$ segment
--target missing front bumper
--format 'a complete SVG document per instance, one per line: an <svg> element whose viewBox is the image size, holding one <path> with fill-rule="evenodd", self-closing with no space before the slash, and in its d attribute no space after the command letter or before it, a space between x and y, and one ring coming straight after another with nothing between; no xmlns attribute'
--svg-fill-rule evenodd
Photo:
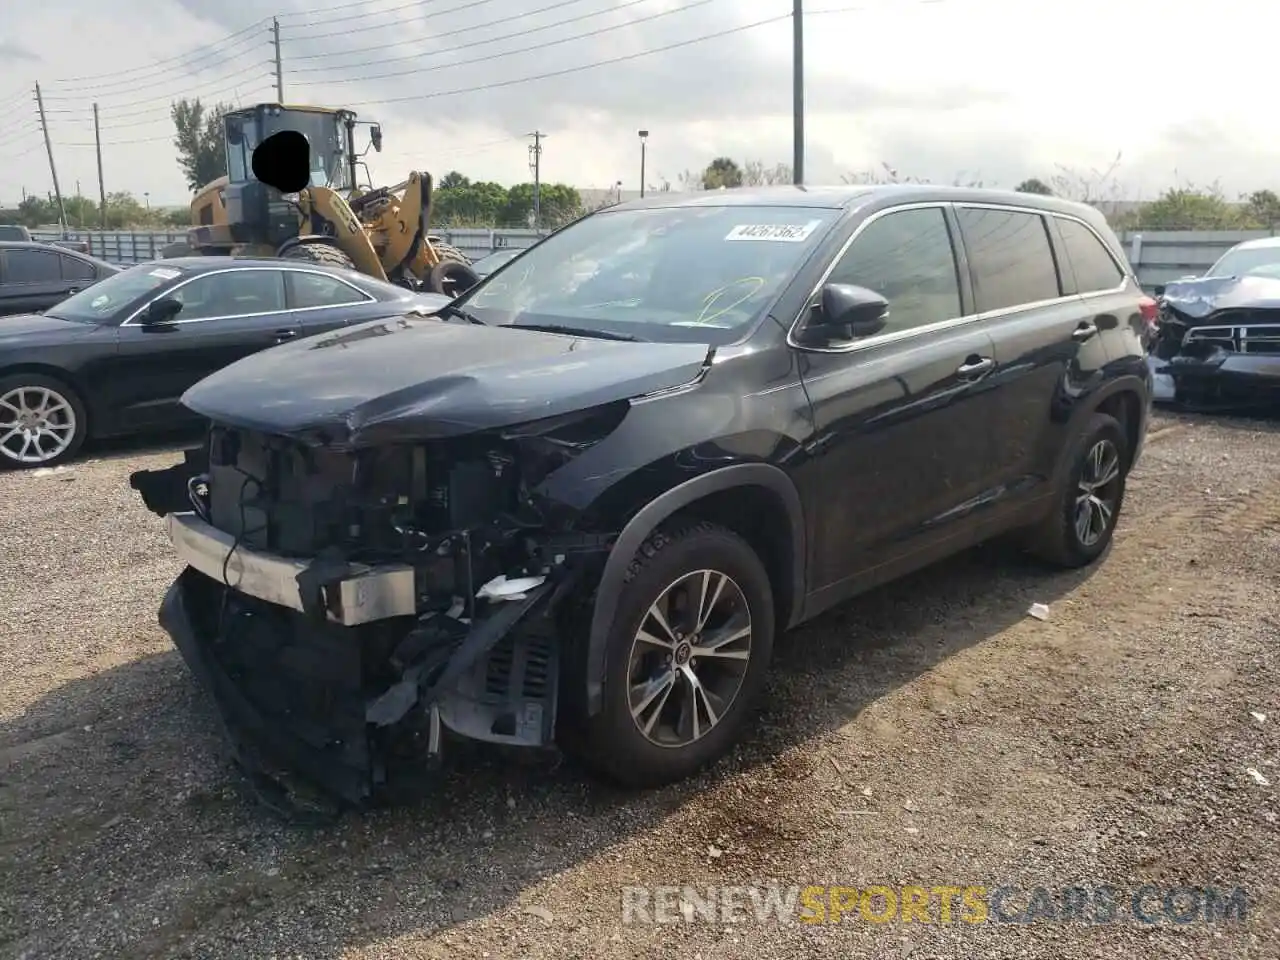
<svg viewBox="0 0 1280 960"><path fill-rule="evenodd" d="M293 783L316 789L346 805L363 806L381 794L393 780L417 781L440 760L442 727L466 738L514 746L545 747L554 743L560 645L545 611L551 584L528 593L523 600L500 604L472 625L449 619L457 643L441 645L442 618L398 618L353 627L309 617L294 609L233 589L190 565L168 589L158 617L196 678L212 697L235 760L251 775L264 776L294 794Z"/></svg>

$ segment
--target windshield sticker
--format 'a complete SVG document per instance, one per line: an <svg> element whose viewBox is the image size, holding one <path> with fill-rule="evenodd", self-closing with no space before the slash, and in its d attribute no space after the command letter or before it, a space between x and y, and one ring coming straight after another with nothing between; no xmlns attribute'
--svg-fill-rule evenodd
<svg viewBox="0 0 1280 960"><path fill-rule="evenodd" d="M164 280L170 280L178 277L181 275L180 271L167 268L158 268L150 271L150 275Z"/></svg>
<svg viewBox="0 0 1280 960"><path fill-rule="evenodd" d="M806 241L822 222L819 220L812 220L804 224L748 224L735 226L725 237L725 241L764 241L797 243Z"/></svg>

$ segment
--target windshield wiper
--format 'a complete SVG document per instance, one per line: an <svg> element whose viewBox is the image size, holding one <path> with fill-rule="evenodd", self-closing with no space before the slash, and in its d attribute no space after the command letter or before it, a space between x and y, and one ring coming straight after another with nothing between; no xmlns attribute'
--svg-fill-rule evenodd
<svg viewBox="0 0 1280 960"><path fill-rule="evenodd" d="M641 338L631 335L593 329L554 324L510 324L513 328L565 334L618 341L639 342L644 342Z"/></svg>
<svg viewBox="0 0 1280 960"><path fill-rule="evenodd" d="M472 324L481 325L485 325L483 321L478 318L464 309L453 304L449 303L435 311L436 314L442 316L453 316Z"/></svg>

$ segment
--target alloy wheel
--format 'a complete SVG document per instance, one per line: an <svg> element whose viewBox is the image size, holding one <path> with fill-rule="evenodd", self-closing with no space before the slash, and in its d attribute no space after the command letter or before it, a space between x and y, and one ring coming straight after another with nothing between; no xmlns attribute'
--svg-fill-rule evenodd
<svg viewBox="0 0 1280 960"><path fill-rule="evenodd" d="M12 389L0 396L0 454L12 461L25 464L40 464L54 459L67 450L75 436L77 424L75 411L68 399L55 390L41 386L27 386Z"/></svg>
<svg viewBox="0 0 1280 960"><path fill-rule="evenodd" d="M1082 546L1089 548L1098 543L1106 533L1113 519L1118 499L1121 474L1119 451L1111 440L1104 438L1095 442L1086 456L1078 483L1074 521L1077 538Z"/></svg>
<svg viewBox="0 0 1280 960"><path fill-rule="evenodd" d="M672 748L685 747L704 737L726 716L743 685L752 651L752 618L742 589L731 577L717 570L703 569L686 574L665 588L647 611L633 641L628 664L628 692L631 717L640 733L654 745Z"/></svg>

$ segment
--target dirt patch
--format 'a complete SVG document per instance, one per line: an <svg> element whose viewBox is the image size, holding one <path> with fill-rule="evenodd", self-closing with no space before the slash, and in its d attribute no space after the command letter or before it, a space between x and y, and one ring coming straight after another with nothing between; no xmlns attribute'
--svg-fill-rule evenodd
<svg viewBox="0 0 1280 960"><path fill-rule="evenodd" d="M1280 431L1256 421L1161 417L1130 487L1120 532L1109 556L1091 572L1051 573L1000 547L978 550L848 604L782 639L757 730L725 764L685 785L639 795L605 787L560 760L479 749L453 755L434 790L410 804L314 830L286 826L247 801L224 757L210 710L154 620L161 593L177 571L159 525L126 486L130 470L175 461L173 452L87 460L57 475L0 474L0 600L7 615L0 627L0 951L14 957L768 957L1272 957L1280 955L1280 804L1280 562ZM839 926L759 921L621 925L623 886L719 887L770 882L784 885L1007 887L1004 914L1025 912L1036 889L1086 888L1115 887L1123 909L1115 922L1085 923L1062 911L1033 923L874 923L853 912ZM1172 923L1158 898L1142 901L1157 923L1134 918L1131 896L1145 884L1249 891L1245 921ZM1046 622L1025 616L1033 601L1050 606Z"/></svg>

